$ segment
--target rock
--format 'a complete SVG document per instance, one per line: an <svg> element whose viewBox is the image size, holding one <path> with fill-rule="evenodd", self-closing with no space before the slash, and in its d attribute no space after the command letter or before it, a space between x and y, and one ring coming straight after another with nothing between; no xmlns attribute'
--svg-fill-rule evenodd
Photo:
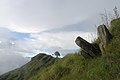
<svg viewBox="0 0 120 80"><path fill-rule="evenodd" d="M79 36L78 38L77 36L77 40L76 38L75 42L78 46L82 48L82 49L81 53L82 51L81 55L84 55L82 54L86 55L86 54L90 56L91 57L95 57L99 55L100 55L100 50L99 45L95 44L91 44Z"/></svg>
<svg viewBox="0 0 120 80"><path fill-rule="evenodd" d="M81 49L81 55L86 58L95 58L97 56L101 55L101 53L104 53L106 45L108 45L109 44L112 37L111 33L109 31L105 25L104 24L97 27L99 28L97 29L99 38L100 40L100 44L94 44L96 43L92 44L90 43L85 40L79 36L78 38L77 36L77 40L76 38L75 42L79 47L81 47L82 51Z"/></svg>
<svg viewBox="0 0 120 80"><path fill-rule="evenodd" d="M83 50L81 50L80 53L84 58L89 59L94 57L92 56L87 52Z"/></svg>
<svg viewBox="0 0 120 80"><path fill-rule="evenodd" d="M105 25L104 24L99 26L98 27L97 31L98 29L98 36L100 40L101 44L102 42L104 46L106 46L107 45L107 43L108 45L112 37L111 33L109 31Z"/></svg>
<svg viewBox="0 0 120 80"><path fill-rule="evenodd" d="M60 55L60 54L57 50L54 54L56 57L57 59Z"/></svg>
<svg viewBox="0 0 120 80"><path fill-rule="evenodd" d="M99 45L96 43L92 44L93 48L94 46L93 53L94 53L99 56L100 54L101 56L101 51Z"/></svg>
<svg viewBox="0 0 120 80"><path fill-rule="evenodd" d="M88 42L79 36L78 36L76 40L75 41L76 44L83 49L83 50L88 51L92 50L92 45Z"/></svg>
<svg viewBox="0 0 120 80"><path fill-rule="evenodd" d="M101 42L99 45L102 55L103 54L105 50L103 44Z"/></svg>
<svg viewBox="0 0 120 80"><path fill-rule="evenodd" d="M106 45L108 45L109 44L112 37L111 33L109 31L105 25L104 24L99 26L98 27L97 32L98 30L98 36L100 40L100 42L99 46L102 53L103 55Z"/></svg>

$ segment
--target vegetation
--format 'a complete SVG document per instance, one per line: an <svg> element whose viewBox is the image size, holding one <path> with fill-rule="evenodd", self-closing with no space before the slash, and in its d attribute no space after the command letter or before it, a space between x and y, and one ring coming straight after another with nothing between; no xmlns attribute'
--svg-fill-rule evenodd
<svg viewBox="0 0 120 80"><path fill-rule="evenodd" d="M112 39L110 44L106 47L105 54L103 56L99 57L96 59L85 59L82 57L77 53L74 54L70 54L66 56L65 57L54 64L48 67L41 72L40 72L36 75L30 78L29 80L120 80L120 18L115 20L114 19L111 23L111 26L110 30L113 36L113 39Z"/></svg>
<svg viewBox="0 0 120 80"><path fill-rule="evenodd" d="M52 57L52 56L41 53L39 54L31 59L32 60L25 65L20 68L17 69L7 73L0 76L0 80L27 80L31 77L37 74L38 74L38 72L49 66L55 62L56 61L58 60Z"/></svg>
<svg viewBox="0 0 120 80"><path fill-rule="evenodd" d="M0 75L0 80L116 80L120 80L120 18L117 19L112 21L111 24L110 30L113 36L113 37L109 45L108 44L105 50L105 54L102 56L95 59L84 59L79 53L69 54L64 57L65 58L60 59L56 58L57 59L53 58L49 59L47 63L46 61L47 61L45 57L42 57L42 59L35 58L34 57L32 61L28 63L24 66L21 68L5 74L1 76ZM20 75L14 75L16 74L22 74ZM55 61L52 61L53 60ZM51 64L48 64L49 63ZM24 76L26 77L23 77ZM9 76L9 79L8 78Z"/></svg>

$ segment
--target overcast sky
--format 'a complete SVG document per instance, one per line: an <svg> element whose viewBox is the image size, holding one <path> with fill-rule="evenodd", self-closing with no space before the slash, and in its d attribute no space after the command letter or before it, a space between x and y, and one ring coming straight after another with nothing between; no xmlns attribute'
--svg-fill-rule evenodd
<svg viewBox="0 0 120 80"><path fill-rule="evenodd" d="M120 10L120 1L118 0L66 0L0 0L0 73L3 73L12 69L14 69L24 64L29 61L28 57L35 55L37 53L41 52L45 52L51 54L57 50L61 52L62 56L63 56L76 50L80 48L76 45L74 41L77 36L81 36L88 41L94 40L92 39L95 38L97 34L95 25L97 25L101 24L101 19L99 14L104 13L105 9L106 11L110 16L110 18L113 14L113 9L116 5L118 9L119 12Z"/></svg>

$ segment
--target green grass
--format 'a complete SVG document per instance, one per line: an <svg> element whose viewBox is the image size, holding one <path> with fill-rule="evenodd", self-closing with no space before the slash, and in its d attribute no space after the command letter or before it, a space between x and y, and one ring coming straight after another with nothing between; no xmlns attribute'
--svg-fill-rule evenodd
<svg viewBox="0 0 120 80"><path fill-rule="evenodd" d="M29 80L115 80L120 79L120 74L119 76L120 70L120 66L119 68L120 62L120 60L115 59L111 57L112 58L105 57L101 57L96 59L86 60L83 58L78 54L72 54L62 59L61 60L45 69L41 72L35 76L30 78Z"/></svg>
<svg viewBox="0 0 120 80"><path fill-rule="evenodd" d="M33 59L25 65L20 68L17 69L9 72L0 76L0 80L27 80L31 77L39 73L39 71L41 71L47 67L55 62L55 59L56 61L58 60L54 58L48 55L44 54L40 54L38 55Z"/></svg>
<svg viewBox="0 0 120 80"><path fill-rule="evenodd" d="M33 77L32 77L28 80L120 80L120 18L116 20L114 20L111 22L111 26L110 30L113 36L113 37L109 45L108 44L105 50L106 53L102 56L97 58L98 59L84 59L84 58L80 56L81 55L77 53L73 54L70 54L66 56L62 59L57 62L51 66L48 67L38 74Z"/></svg>

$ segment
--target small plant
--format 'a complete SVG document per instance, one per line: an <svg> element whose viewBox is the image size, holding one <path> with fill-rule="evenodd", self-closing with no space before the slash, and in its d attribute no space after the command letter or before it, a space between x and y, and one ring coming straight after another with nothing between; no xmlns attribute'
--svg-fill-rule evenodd
<svg viewBox="0 0 120 80"><path fill-rule="evenodd" d="M103 25L104 23L107 27L108 29L109 27L109 20L108 15L106 10L105 8L105 12L100 14Z"/></svg>
<svg viewBox="0 0 120 80"><path fill-rule="evenodd" d="M116 5L114 9L113 8L115 19L118 19L119 17L119 15Z"/></svg>

